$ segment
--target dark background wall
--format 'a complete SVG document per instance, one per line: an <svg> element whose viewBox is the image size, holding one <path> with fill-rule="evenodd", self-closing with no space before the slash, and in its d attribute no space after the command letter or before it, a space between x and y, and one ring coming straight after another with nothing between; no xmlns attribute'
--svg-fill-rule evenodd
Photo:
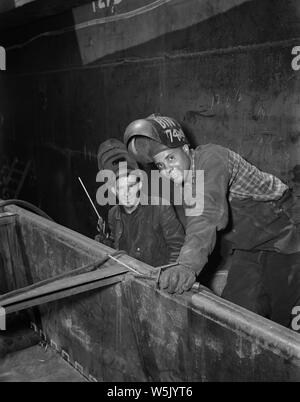
<svg viewBox="0 0 300 402"><path fill-rule="evenodd" d="M227 146L240 153L260 168L277 175L300 193L300 72L291 69L291 49L300 44L300 6L297 0L210 1L190 0L152 1L119 0L99 3L101 7L89 4L66 11L58 15L40 19L23 26L7 27L0 32L0 44L7 48L7 72L0 74L0 112L3 119L0 129L0 144L4 153L32 159L35 167L35 191L24 191L24 197L30 198L60 223L91 236L95 233L96 219L78 182L77 176L81 176L94 199L97 187L95 179L97 171L96 152L100 142L110 137L122 138L125 127L132 120L157 112L175 117L181 121L194 144L213 142Z"/></svg>

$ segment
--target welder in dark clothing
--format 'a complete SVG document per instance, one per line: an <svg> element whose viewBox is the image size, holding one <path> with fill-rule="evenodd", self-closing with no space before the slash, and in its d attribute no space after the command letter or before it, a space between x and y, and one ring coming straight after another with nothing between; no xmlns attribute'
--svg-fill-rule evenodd
<svg viewBox="0 0 300 402"><path fill-rule="evenodd" d="M162 175L182 186L185 195L186 227L185 241L178 257L178 266L167 269L161 276L160 286L172 293L190 289L206 263L215 246L217 233L230 244L233 253L231 269L222 296L231 301L288 327L293 317L292 311L293 307L300 304L300 252L299 203L289 188L279 179L273 175L261 171L231 150L218 145L208 144L191 149L179 123L174 119L158 115L152 115L147 118L132 122L127 128L124 135L124 141L130 152L141 163L154 162ZM201 183L196 180L197 173L203 171L203 189L197 190Z"/></svg>
<svg viewBox="0 0 300 402"><path fill-rule="evenodd" d="M183 227L177 218L173 206L169 205L141 205L139 196L143 183L139 180L139 176L136 172L138 168L136 161L130 157L124 144L120 141L116 139L109 139L100 145L97 157L99 170L105 169L113 171L116 175L117 180L111 190L117 197L119 204L112 207L109 211L108 218L108 222L111 234L109 239L103 242L119 250L124 250L131 256L153 266L159 266L171 263L176 262L182 245L184 240L184 231ZM126 162L126 167L122 168L121 162Z"/></svg>

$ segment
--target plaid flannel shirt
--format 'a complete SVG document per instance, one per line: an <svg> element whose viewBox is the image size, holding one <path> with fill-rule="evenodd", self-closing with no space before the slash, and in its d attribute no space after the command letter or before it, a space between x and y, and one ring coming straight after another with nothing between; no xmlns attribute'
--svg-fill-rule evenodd
<svg viewBox="0 0 300 402"><path fill-rule="evenodd" d="M196 148L193 153L194 163L194 170L204 170L204 208L201 214L186 215L186 233L184 245L182 246L178 260L179 264L189 267L199 273L206 263L209 255L213 251L216 241L217 232L226 228L229 221L230 214L234 227L224 235L229 241L234 242L234 248L253 249L257 247L261 250L269 250L292 253L300 251L297 238L294 232L294 228L288 217L273 215L274 211L271 203L280 199L288 188L280 179L271 174L263 172L249 163L238 154L224 147L213 144L208 144ZM192 179L188 178L187 184L192 184Z"/></svg>
<svg viewBox="0 0 300 402"><path fill-rule="evenodd" d="M243 199L251 198L258 201L267 201L276 200L282 197L283 193L289 188L280 179L271 174L261 171L257 168L249 163L238 154L228 149L229 153L229 168L230 172L229 191L229 201L234 198Z"/></svg>

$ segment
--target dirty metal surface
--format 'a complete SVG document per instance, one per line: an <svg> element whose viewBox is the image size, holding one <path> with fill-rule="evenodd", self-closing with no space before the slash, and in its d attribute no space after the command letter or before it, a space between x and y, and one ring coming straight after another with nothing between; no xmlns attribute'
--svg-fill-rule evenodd
<svg viewBox="0 0 300 402"><path fill-rule="evenodd" d="M124 302L129 303L136 344L139 350L144 372L148 380L153 381L300 381L300 339L299 335L224 300L220 299L205 291L179 300L171 296L162 297L160 292L153 294L153 290L136 281L124 284Z"/></svg>
<svg viewBox="0 0 300 402"><path fill-rule="evenodd" d="M92 381L267 381L300 381L300 335L203 290L196 294L187 294L180 296L171 296L156 289L150 281L128 277L125 281L119 284L86 293L40 307L32 326L47 342L84 376ZM53 223L45 230L46 220L14 207L18 213L32 277L36 279L51 275L53 270L60 271L69 267L69 259L80 261L92 256L101 255L105 248L95 242ZM146 272L152 268L128 257L130 263L136 263L136 268ZM51 261L47 261L51 249ZM44 268L41 272L38 260ZM59 265L63 261L65 265Z"/></svg>
<svg viewBox="0 0 300 402"><path fill-rule="evenodd" d="M0 361L0 382L86 382L85 378L79 374L76 370L68 365L55 351L50 348L46 349L38 345L30 347L10 354Z"/></svg>
<svg viewBox="0 0 300 402"><path fill-rule="evenodd" d="M14 314L7 316L6 325L6 331L0 331L0 362L7 355L32 346L37 344L41 341L39 334L35 333L30 327L30 318L26 311L21 313Z"/></svg>

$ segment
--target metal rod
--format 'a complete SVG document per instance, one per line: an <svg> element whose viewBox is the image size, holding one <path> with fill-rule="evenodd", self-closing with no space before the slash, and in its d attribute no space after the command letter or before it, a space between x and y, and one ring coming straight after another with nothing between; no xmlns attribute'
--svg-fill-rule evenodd
<svg viewBox="0 0 300 402"><path fill-rule="evenodd" d="M99 267L99 265L103 265L108 260L108 256L106 255L100 259L96 261L78 268L73 269L71 270L57 275L35 283L30 285L26 286L26 291L32 290L49 284L58 280L63 279L68 277L70 278L80 274L87 273L92 271ZM0 296L0 303L7 298L10 297L16 296L23 293L25 288L20 288L15 290L11 291Z"/></svg>
<svg viewBox="0 0 300 402"><path fill-rule="evenodd" d="M78 177L79 181L83 188L92 206L100 221L104 221L103 220L99 214L89 194L80 177Z"/></svg>
<svg viewBox="0 0 300 402"><path fill-rule="evenodd" d="M119 263L128 269L134 272L139 275L144 275L142 274L133 268L119 260L111 255L108 255L108 257L115 261Z"/></svg>

